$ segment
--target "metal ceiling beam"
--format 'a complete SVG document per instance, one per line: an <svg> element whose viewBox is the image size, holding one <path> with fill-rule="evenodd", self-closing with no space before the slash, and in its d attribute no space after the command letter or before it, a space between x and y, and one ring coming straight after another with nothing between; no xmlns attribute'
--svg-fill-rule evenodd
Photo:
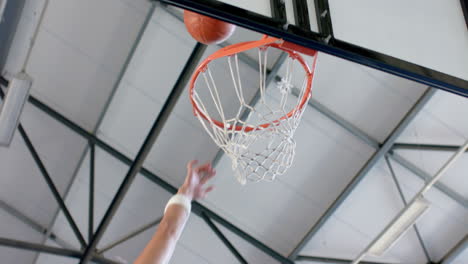
<svg viewBox="0 0 468 264"><path fill-rule="evenodd" d="M447 151L454 152L458 150L460 146L454 145L447 145L427 144L406 143L395 143L393 149L413 150L417 150L438 151Z"/></svg>
<svg viewBox="0 0 468 264"><path fill-rule="evenodd" d="M82 252L75 250L61 248L48 246L40 244L33 243L6 238L0 238L0 246L33 251L50 254L61 256L74 258L78 259L82 256ZM92 256L92 260L96 263L105 264L119 264L121 263L98 256Z"/></svg>
<svg viewBox="0 0 468 264"><path fill-rule="evenodd" d="M248 264L248 263L245 259L239 252L218 228L205 213L202 213L201 215L203 219L206 223L229 250L239 262L244 264Z"/></svg>
<svg viewBox="0 0 468 264"><path fill-rule="evenodd" d="M89 262L98 243L107 229L111 221L133 181L141 169L146 158L149 154L153 146L160 134L173 109L177 103L186 86L190 79L191 75L197 66L205 51L207 46L197 42L174 86L172 90L161 109L161 110L135 158L130 167L125 177L110 204L89 244L85 250L82 259L80 260L80 264L85 264Z"/></svg>
<svg viewBox="0 0 468 264"><path fill-rule="evenodd" d="M435 89L429 87L402 119L399 123L388 136L382 145L371 157L366 163L347 185L345 188L307 233L289 255L288 258L294 260L305 246L334 213L347 198L361 181L374 166L392 147L395 141L417 114L426 104L435 92Z"/></svg>
<svg viewBox="0 0 468 264"><path fill-rule="evenodd" d="M440 262L440 264L449 264L453 262L458 256L468 248L468 235L464 235L466 236L460 241L444 256Z"/></svg>
<svg viewBox="0 0 468 264"><path fill-rule="evenodd" d="M411 172L421 178L425 182L431 179L433 177L427 173L405 159L400 155L394 152L395 151L390 151L388 154L392 159ZM437 189L448 196L461 205L466 208L468 208L468 200L464 197L453 190L441 182L438 182L433 186Z"/></svg>
<svg viewBox="0 0 468 264"><path fill-rule="evenodd" d="M99 254L101 254L113 248L118 245L123 243L140 234L159 224L162 219L162 217L158 217L158 218L151 222L142 226L143 227L138 228L135 230L123 236L119 239L105 246L101 249L96 252Z"/></svg>
<svg viewBox="0 0 468 264"><path fill-rule="evenodd" d="M89 145L90 153L89 160L90 162L89 166L90 170L89 177L89 192L88 213L88 242L92 239L94 231L94 204L95 182L95 146L94 144L90 142Z"/></svg>
<svg viewBox="0 0 468 264"><path fill-rule="evenodd" d="M308 5L307 0L296 0L291 4L293 4L294 14L296 25L301 28L305 30L311 30L311 26L310 23ZM319 29L321 32L320 24L319 22Z"/></svg>
<svg viewBox="0 0 468 264"><path fill-rule="evenodd" d="M281 38L287 41L332 55L347 60L398 76L421 83L425 85L444 90L463 96L468 97L468 80L466 80L431 69L372 50L362 47L337 39L328 43L326 39L320 34L300 28L294 25L287 25L276 19L215 0L200 0L196 1L188 0L157 0L166 4L182 8L231 23L242 27L275 37Z"/></svg>

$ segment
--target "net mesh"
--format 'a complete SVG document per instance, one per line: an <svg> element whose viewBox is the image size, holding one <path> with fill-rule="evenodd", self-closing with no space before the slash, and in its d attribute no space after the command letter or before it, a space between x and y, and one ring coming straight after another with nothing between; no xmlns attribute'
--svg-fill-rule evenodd
<svg viewBox="0 0 468 264"><path fill-rule="evenodd" d="M254 96L243 85L243 80L239 65L239 54L234 55L218 59L216 67L210 62L199 75L195 86L204 86L206 91L203 97L201 90L193 89L192 100L200 112L196 115L203 126L212 139L226 154L232 160L232 167L238 181L243 184L249 181L272 180L277 176L282 174L291 166L295 153L296 144L293 138L294 133L298 126L305 108L300 106L300 101L305 97L309 100L310 94L306 95L309 76L304 73L301 87L294 88L292 83L296 71L298 62L287 53L284 53L287 57L284 63L285 71L284 77L277 81L275 85L269 85L269 81L275 78L268 77L268 52L272 47L257 47L259 72L258 89ZM221 95L227 94L224 89L228 86L232 86L235 92L231 97L223 100ZM220 70L219 61L222 59L228 69L223 78L218 74ZM291 96L293 88L300 91L295 90L295 96ZM222 106L230 105L230 110ZM232 101L236 101L234 108ZM217 78L215 82L214 74Z"/></svg>

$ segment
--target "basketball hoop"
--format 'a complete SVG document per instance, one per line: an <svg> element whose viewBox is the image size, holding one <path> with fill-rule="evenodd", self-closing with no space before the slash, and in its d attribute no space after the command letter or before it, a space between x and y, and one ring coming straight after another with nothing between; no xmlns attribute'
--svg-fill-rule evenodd
<svg viewBox="0 0 468 264"><path fill-rule="evenodd" d="M198 66L191 79L189 90L190 99L194 113L212 139L232 160L232 167L239 182L244 184L248 181L272 180L278 175L282 174L291 166L295 152L295 142L292 138L298 125L311 94L314 72L317 56L316 52L276 38L266 36L259 40L240 43L225 47L217 51L208 57ZM246 51L258 49L260 75L258 100L251 104L245 101L239 68L238 54ZM228 117L221 101L219 92L210 69L210 63L226 58L229 69L230 78L237 98L230 99L239 101L239 108L232 117ZM269 49L278 49L287 54L286 74L277 85L277 91L267 90L266 78L267 74L267 55ZM291 95L293 72L293 67L299 65L304 71L302 86L294 104L288 103L288 99ZM196 88L203 81L209 93L202 99ZM314 57L311 70L305 60L298 51ZM271 97L274 92L278 93L277 97Z"/></svg>

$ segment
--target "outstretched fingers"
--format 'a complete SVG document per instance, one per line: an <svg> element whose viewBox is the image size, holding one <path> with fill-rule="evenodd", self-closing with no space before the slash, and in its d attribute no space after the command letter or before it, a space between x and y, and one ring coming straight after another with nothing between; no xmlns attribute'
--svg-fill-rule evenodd
<svg viewBox="0 0 468 264"><path fill-rule="evenodd" d="M208 187L204 190L202 195L201 196L202 199L205 199L209 192L211 192L214 188L214 186L210 186Z"/></svg>
<svg viewBox="0 0 468 264"><path fill-rule="evenodd" d="M214 177L216 175L216 171L212 168L211 168L207 171L206 171L204 176L200 181L201 184L204 184Z"/></svg>

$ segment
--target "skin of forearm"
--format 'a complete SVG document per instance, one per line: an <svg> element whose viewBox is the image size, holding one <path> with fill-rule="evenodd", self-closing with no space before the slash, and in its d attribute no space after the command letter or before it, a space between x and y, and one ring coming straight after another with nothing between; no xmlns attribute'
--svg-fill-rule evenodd
<svg viewBox="0 0 468 264"><path fill-rule="evenodd" d="M155 234L145 248L134 264L167 264L171 257L177 242L183 230L189 215L189 214L183 206L174 203L173 205L169 206L160 223Z"/></svg>

